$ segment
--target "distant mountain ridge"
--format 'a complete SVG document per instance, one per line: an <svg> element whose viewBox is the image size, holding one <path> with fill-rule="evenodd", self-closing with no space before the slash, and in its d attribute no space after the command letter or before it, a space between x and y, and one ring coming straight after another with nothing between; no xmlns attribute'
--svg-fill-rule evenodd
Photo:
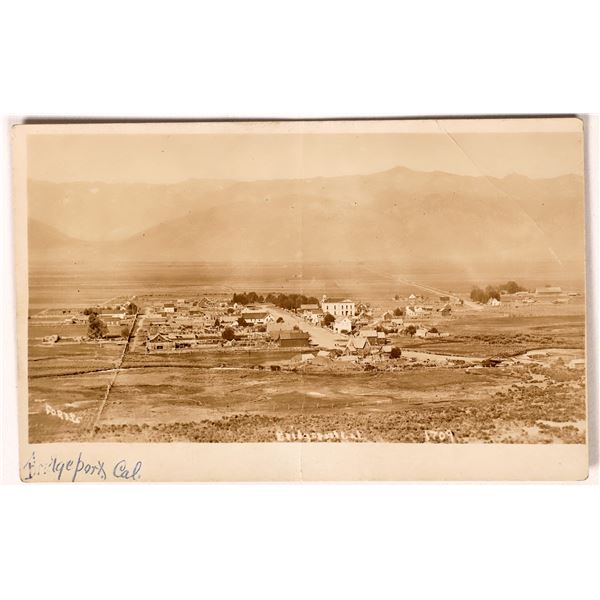
<svg viewBox="0 0 600 600"><path fill-rule="evenodd" d="M189 181L174 185L98 184L50 184L30 181L30 256L32 260L177 261L298 261L324 262L373 260L396 261L557 261L582 261L584 253L584 188L582 176L567 175L550 179L532 179L517 174L501 178L461 176L442 172L418 172L399 167L375 174L340 177L242 182L218 181ZM116 241L84 241L62 231L81 232L83 238L94 232L100 240L105 240L116 231L137 231Z"/></svg>

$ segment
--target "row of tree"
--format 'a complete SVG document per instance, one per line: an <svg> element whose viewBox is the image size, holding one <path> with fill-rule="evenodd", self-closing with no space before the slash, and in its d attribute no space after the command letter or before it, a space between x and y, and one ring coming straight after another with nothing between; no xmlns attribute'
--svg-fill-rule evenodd
<svg viewBox="0 0 600 600"><path fill-rule="evenodd" d="M88 307L83 310L83 314L87 316L92 315L97 315L101 314L102 310L109 311L109 312L113 310L113 307ZM131 302L127 306L126 310L127 314L132 315L136 314L138 311L138 307L135 303Z"/></svg>
<svg viewBox="0 0 600 600"><path fill-rule="evenodd" d="M477 286L472 289L470 295L471 300L482 303L486 303L492 298L499 300L501 295L500 290L493 286L488 285L484 290Z"/></svg>
<svg viewBox="0 0 600 600"><path fill-rule="evenodd" d="M234 304L245 305L257 303L263 303L265 300L264 296L252 291L253 292L237 293L233 293L232 303Z"/></svg>
<svg viewBox="0 0 600 600"><path fill-rule="evenodd" d="M504 284L497 286L488 285L484 290L477 286L472 289L470 295L471 299L476 302L484 303L488 302L490 298L494 298L500 301L501 292L505 292L509 294L513 294L522 291L526 290L516 282L511 280Z"/></svg>
<svg viewBox="0 0 600 600"><path fill-rule="evenodd" d="M233 293L232 303L236 304L245 305L257 303L269 303L288 310L295 310L304 304L319 304L318 298L301 294L285 294L281 293L277 294L270 293L265 296L252 292L246 292L244 293Z"/></svg>

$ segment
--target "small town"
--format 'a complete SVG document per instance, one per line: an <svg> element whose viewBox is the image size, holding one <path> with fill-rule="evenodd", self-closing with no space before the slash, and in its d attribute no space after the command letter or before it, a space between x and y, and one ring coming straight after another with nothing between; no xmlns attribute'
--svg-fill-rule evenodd
<svg viewBox="0 0 600 600"><path fill-rule="evenodd" d="M486 356L479 360L437 352L407 350L418 340L439 340L453 336L448 330L453 319L483 312L499 317L506 308L512 315L521 307L525 309L533 305L568 304L581 295L577 292L564 292L560 287L550 286L529 291L523 289L514 282L510 282L503 288L473 288L469 297L453 295L395 295L387 304L389 308L375 307L355 299L322 295L321 299L301 294L260 294L252 291L230 294L214 293L196 297L175 298L133 297L110 306L45 310L31 316L32 338L45 345L95 343L113 343L126 345L124 352L151 355L181 354L209 350L232 354L271 351L264 364L273 370L317 366L334 368L348 362L366 368L397 368L401 357L426 365L480 363L484 366L495 366L503 361L500 357ZM57 330L42 336L35 336L36 328L47 330L53 327ZM72 327L79 326L79 335L65 335Z"/></svg>

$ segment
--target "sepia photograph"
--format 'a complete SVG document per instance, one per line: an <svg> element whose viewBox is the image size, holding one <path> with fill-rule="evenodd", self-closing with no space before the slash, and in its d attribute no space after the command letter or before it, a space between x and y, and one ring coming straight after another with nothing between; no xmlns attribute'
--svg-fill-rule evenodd
<svg viewBox="0 0 600 600"><path fill-rule="evenodd" d="M135 126L37 126L26 132L27 274L26 407L28 444L68 443L315 444L455 444L586 445L584 136L581 120L572 118L395 121L211 123L152 127L140 134Z"/></svg>

